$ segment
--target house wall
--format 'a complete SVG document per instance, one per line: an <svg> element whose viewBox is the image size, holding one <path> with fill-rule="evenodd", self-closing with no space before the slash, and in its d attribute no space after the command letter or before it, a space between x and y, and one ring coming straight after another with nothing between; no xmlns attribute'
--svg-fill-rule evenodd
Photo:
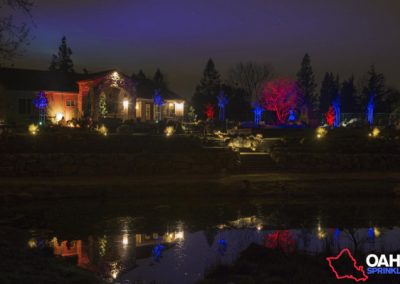
<svg viewBox="0 0 400 284"><path fill-rule="evenodd" d="M79 100L78 93L74 93L56 92L46 91L45 93L48 100L48 105L47 114L49 118L55 123L63 117L67 121L75 118L79 118L82 112L81 106L82 104Z"/></svg>
<svg viewBox="0 0 400 284"><path fill-rule="evenodd" d="M143 121L153 121L157 120L157 108L154 104L152 99L144 99L138 98L136 106L136 118L140 118ZM184 116L184 101L167 100L163 106L161 110L162 118L173 119L182 119ZM146 104L150 110L150 111L146 117Z"/></svg>
<svg viewBox="0 0 400 284"><path fill-rule="evenodd" d="M39 118L39 114L33 103L39 91L28 91L8 90L4 88L0 88L0 119L9 124L13 124L17 126L22 126L31 123L37 122ZM57 114L64 116L65 120L68 120L80 117L81 109L79 109L78 94L76 93L69 93L45 91L46 97L48 100L47 116L55 123Z"/></svg>
<svg viewBox="0 0 400 284"><path fill-rule="evenodd" d="M38 114L36 110L33 105L33 101L37 93L38 92L32 91L18 91L12 90L2 89L0 94L1 100L0 119L4 120L5 123L9 124L13 124L19 126L28 124L37 120Z"/></svg>

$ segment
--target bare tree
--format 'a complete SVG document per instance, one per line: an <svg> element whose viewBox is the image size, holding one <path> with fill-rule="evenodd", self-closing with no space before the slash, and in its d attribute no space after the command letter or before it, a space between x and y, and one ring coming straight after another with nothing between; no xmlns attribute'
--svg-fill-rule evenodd
<svg viewBox="0 0 400 284"><path fill-rule="evenodd" d="M29 29L29 25L27 23L16 20L15 14L19 12L27 16L31 21L31 10L33 6L33 0L0 0L0 9L1 13L0 18L0 64L12 61L21 49L22 45L28 42Z"/></svg>
<svg viewBox="0 0 400 284"><path fill-rule="evenodd" d="M264 63L263 64L252 62L241 62L230 69L228 73L228 77L229 83L244 90L253 101L258 99L261 94L263 85L266 81L270 80L273 76L273 68L270 64Z"/></svg>

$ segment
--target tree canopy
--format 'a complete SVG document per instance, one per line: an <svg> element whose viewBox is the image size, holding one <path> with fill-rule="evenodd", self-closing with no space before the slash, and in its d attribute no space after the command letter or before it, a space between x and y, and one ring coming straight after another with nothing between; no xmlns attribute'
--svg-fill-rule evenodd
<svg viewBox="0 0 400 284"><path fill-rule="evenodd" d="M15 13L19 12L30 18L31 18L31 10L34 4L33 1L27 0L0 0L0 9L1 13L0 18L0 65L11 61L18 55L21 50L23 45L29 43L29 35L30 29L27 23L21 22L16 21Z"/></svg>
<svg viewBox="0 0 400 284"><path fill-rule="evenodd" d="M192 98L192 104L199 118L205 118L205 109L206 105L211 104L216 104L217 99L216 98L220 90L221 86L221 80L219 72L217 71L214 63L212 59L210 58L207 63L205 68L203 72L203 75L199 83L196 87L195 92Z"/></svg>
<svg viewBox="0 0 400 284"><path fill-rule="evenodd" d="M49 68L50 71L58 71L68 73L74 73L74 71L73 62L71 58L72 52L71 48L67 45L67 41L65 36L63 36L61 40L61 42L58 49L58 55L54 54L53 53L51 62Z"/></svg>
<svg viewBox="0 0 400 284"><path fill-rule="evenodd" d="M319 108L319 97L317 92L315 91L317 86L315 82L315 78L311 64L311 60L310 56L306 53L302 60L300 69L297 74L297 82L304 95L304 101L310 109L314 112L318 112Z"/></svg>

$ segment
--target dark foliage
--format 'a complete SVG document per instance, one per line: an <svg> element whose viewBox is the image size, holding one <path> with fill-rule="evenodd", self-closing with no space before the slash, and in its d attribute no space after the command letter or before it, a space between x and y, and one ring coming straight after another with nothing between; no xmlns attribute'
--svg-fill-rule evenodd
<svg viewBox="0 0 400 284"><path fill-rule="evenodd" d="M195 109L196 113L200 119L206 119L205 110L205 105L210 104L216 105L217 102L216 98L220 90L221 86L221 81L219 72L216 70L215 65L211 57L208 61L206 66L203 72L203 76L200 81L196 88L195 92L192 98L192 104Z"/></svg>

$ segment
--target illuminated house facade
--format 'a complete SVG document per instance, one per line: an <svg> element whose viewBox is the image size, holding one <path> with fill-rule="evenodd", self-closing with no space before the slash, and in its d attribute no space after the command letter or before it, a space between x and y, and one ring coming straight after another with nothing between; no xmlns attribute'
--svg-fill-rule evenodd
<svg viewBox="0 0 400 284"><path fill-rule="evenodd" d="M161 112L161 119L182 119L184 116L184 111L185 101L178 96L173 94L171 95L167 94L163 99L164 103L161 107L160 111L158 106L154 104L153 98L149 97L150 96L144 97L138 97L136 101L136 107L135 105L136 113L136 118L142 121L156 121L158 118L158 112Z"/></svg>
<svg viewBox="0 0 400 284"><path fill-rule="evenodd" d="M146 93L142 95L137 92L135 81L122 73L115 70L110 70L89 74L72 74L57 72L9 68L0 68L0 123L5 123L17 125L24 125L38 120L38 112L32 103L39 91L44 91L48 101L47 112L48 119L55 123L64 118L65 121L82 118L84 116L90 117L95 121L103 117L118 118L122 120L139 119L143 121L153 121L157 119L155 106L151 97ZM179 119L184 117L184 100L177 96L167 93L165 99L166 104L162 108L163 118Z"/></svg>

